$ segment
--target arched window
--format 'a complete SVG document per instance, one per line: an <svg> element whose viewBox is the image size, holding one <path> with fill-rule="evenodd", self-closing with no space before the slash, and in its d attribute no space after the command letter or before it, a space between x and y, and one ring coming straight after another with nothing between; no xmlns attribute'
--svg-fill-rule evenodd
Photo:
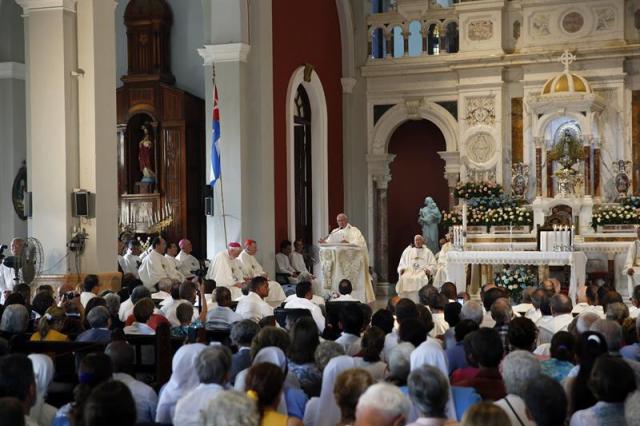
<svg viewBox="0 0 640 426"><path fill-rule="evenodd" d="M296 233L295 238L301 238L308 244L313 241L313 228L312 211L313 207L312 198L312 171L311 118L311 108L308 95L303 86L299 84L294 100L295 107L294 116L294 174L293 178L295 183L295 229Z"/></svg>

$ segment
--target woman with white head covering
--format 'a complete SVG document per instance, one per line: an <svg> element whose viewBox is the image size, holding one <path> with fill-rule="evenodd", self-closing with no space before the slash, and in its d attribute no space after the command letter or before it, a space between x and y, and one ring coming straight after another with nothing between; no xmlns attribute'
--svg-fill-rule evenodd
<svg viewBox="0 0 640 426"><path fill-rule="evenodd" d="M44 402L49 386L53 378L55 371L54 363L49 356L41 354L30 354L28 356L32 363L34 372L36 387L37 398L35 403L30 409L29 417L33 419L41 426L50 426L56 414L56 408Z"/></svg>
<svg viewBox="0 0 640 426"><path fill-rule="evenodd" d="M178 399L194 388L199 384L199 379L195 367L195 361L200 352L207 347L203 344L195 343L182 346L175 354L172 361L172 374L169 381L163 388L160 393L156 416L156 423L172 423L175 411L175 407Z"/></svg>
<svg viewBox="0 0 640 426"><path fill-rule="evenodd" d="M341 412L336 402L334 394L334 388L337 377L343 371L361 366L358 360L349 356L344 355L333 358L329 362L323 372L321 393L319 397L311 399L307 405L305 412L304 424L307 426L334 426L340 422L341 418Z"/></svg>

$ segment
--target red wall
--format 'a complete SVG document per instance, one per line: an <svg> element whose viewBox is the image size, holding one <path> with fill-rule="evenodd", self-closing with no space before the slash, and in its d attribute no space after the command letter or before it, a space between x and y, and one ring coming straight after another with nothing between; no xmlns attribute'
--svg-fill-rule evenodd
<svg viewBox="0 0 640 426"><path fill-rule="evenodd" d="M277 245L283 239L296 237L288 234L287 188L286 139L286 98L289 81L295 70L306 63L312 64L320 79L324 89L328 114L328 153L329 217L334 218L343 209L342 118L341 55L340 31L335 1L323 0L310 1L290 0L278 0L273 2L272 16L273 26L274 154L275 161L275 240Z"/></svg>
<svg viewBox="0 0 640 426"><path fill-rule="evenodd" d="M441 132L432 122L422 120L403 123L392 135L389 146L389 152L397 155L390 166L392 179L389 184L388 191L389 277L391 282L397 281L397 267L401 254L405 247L413 241L413 236L421 232L421 227L417 222L419 209L424 205L424 200L427 196L431 196L441 210L447 208L448 200L448 191L447 182L444 176L445 163L436 152L446 150L445 140Z"/></svg>

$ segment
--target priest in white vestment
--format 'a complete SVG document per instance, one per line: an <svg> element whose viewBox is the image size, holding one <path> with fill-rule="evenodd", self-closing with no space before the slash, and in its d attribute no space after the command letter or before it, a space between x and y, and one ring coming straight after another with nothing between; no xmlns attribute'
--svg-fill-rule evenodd
<svg viewBox="0 0 640 426"><path fill-rule="evenodd" d="M424 238L420 235L415 235L413 244L408 246L403 252L397 269L399 277L396 287L397 294L402 298L408 298L418 303L418 290L428 284L430 279L435 272L437 266L435 257L431 251L426 247Z"/></svg>
<svg viewBox="0 0 640 426"><path fill-rule="evenodd" d="M124 274L132 274L136 277L139 277L138 271L141 261L139 256L141 252L140 243L136 240L129 241L126 253L123 255L121 261L119 258L120 267Z"/></svg>
<svg viewBox="0 0 640 426"><path fill-rule="evenodd" d="M623 272L627 277L628 298L630 299L633 294L633 290L636 285L640 285L640 226L637 229L637 239L632 243L630 245L628 249Z"/></svg>
<svg viewBox="0 0 640 426"><path fill-rule="evenodd" d="M364 237L359 229L351 225L346 214L341 213L336 217L338 227L332 230L326 239L321 239L319 243L328 243L335 244L339 243L355 245L361 247L365 262L364 269L364 298L361 302L366 303L370 303L374 301L375 297L372 286L369 271L368 251L366 242Z"/></svg>
<svg viewBox="0 0 640 426"><path fill-rule="evenodd" d="M241 245L235 241L228 244L228 249L220 252L216 255L210 265L205 278L210 279L215 281L217 286L227 287L231 292L232 301L238 300L242 295L242 289L243 283L247 281L243 273L243 267L238 257L242 250Z"/></svg>
<svg viewBox="0 0 640 426"><path fill-rule="evenodd" d="M180 251L176 257L180 264L179 271L187 278L193 277L194 275L193 271L200 270L200 263L197 258L192 255L192 243L187 239L181 239L178 244L180 248Z"/></svg>
<svg viewBox="0 0 640 426"><path fill-rule="evenodd" d="M152 240L151 249L143 259L138 271L139 277L146 288L155 291L156 284L163 278L171 278L167 270L167 262L165 259L163 254L166 248L166 243L164 239L160 237L156 237Z"/></svg>
<svg viewBox="0 0 640 426"><path fill-rule="evenodd" d="M16 279L15 269L2 264L0 266L0 303L4 305L5 293L11 293L16 283ZM19 238L13 238L10 244L10 248L11 256L20 256L24 245L24 240Z"/></svg>
<svg viewBox="0 0 640 426"><path fill-rule="evenodd" d="M178 251L178 246L174 243L169 243L167 247L166 252L164 257L165 263L165 269L167 273L170 278L181 282L185 280L185 275L180 272L180 262L176 258Z"/></svg>
<svg viewBox="0 0 640 426"><path fill-rule="evenodd" d="M249 239L244 242L244 249L239 256L239 259L243 268L243 275L250 279L259 276L264 277L268 279L268 275L258 261L256 257L257 249L257 242L253 240ZM265 300L265 301L273 306L279 306L286 298L285 294L281 286L278 282L269 280L269 292Z"/></svg>
<svg viewBox="0 0 640 426"><path fill-rule="evenodd" d="M445 235L446 242L442 244L439 252L435 254L436 262L436 270L434 275L433 284L439 290L443 284L448 281L446 273L447 255L448 251L453 247L450 241L450 233Z"/></svg>

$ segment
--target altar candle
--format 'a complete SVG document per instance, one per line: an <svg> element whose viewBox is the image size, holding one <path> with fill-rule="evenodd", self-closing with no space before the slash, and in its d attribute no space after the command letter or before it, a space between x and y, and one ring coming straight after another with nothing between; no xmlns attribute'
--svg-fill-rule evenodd
<svg viewBox="0 0 640 426"><path fill-rule="evenodd" d="M464 201L463 200L462 213L462 229L465 230L467 229L467 221L468 207L466 202Z"/></svg>
<svg viewBox="0 0 640 426"><path fill-rule="evenodd" d="M570 246L573 247L575 239L575 229L574 225L571 225L570 243Z"/></svg>

